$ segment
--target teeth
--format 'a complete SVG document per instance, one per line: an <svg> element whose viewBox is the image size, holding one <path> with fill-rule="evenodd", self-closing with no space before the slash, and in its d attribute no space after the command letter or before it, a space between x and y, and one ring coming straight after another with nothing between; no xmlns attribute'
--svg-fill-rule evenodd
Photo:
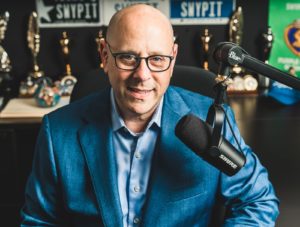
<svg viewBox="0 0 300 227"><path fill-rule="evenodd" d="M131 88L129 89L135 92L145 94L151 91L152 90L142 90L134 88Z"/></svg>

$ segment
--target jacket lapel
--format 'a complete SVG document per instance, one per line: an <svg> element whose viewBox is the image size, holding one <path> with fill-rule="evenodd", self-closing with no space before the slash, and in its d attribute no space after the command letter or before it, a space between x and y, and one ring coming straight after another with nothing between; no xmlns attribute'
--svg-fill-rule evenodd
<svg viewBox="0 0 300 227"><path fill-rule="evenodd" d="M178 173L182 164L184 156L180 151L185 150L182 143L177 138L174 131L177 123L181 117L191 111L176 91L169 89L165 96L163 109L161 133L159 137L153 159L153 163L149 185L148 198L144 208L144 226L154 226L156 225L162 209L166 204L169 201L175 200L178 195L176 188L181 187L178 183Z"/></svg>
<svg viewBox="0 0 300 227"><path fill-rule="evenodd" d="M117 185L117 168L115 159L115 155L113 150L112 133L110 114L109 90L107 90L104 95L98 96L98 98L95 102L91 104L89 109L85 118L87 122L87 124L79 130L79 138L89 171L96 196L103 222L105 226L122 226L122 214Z"/></svg>

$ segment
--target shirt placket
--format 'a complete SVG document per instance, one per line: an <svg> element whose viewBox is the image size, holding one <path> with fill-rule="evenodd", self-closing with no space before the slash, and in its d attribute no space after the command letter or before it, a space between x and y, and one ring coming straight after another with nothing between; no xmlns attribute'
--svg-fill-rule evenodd
<svg viewBox="0 0 300 227"><path fill-rule="evenodd" d="M129 197L129 208L128 206L129 212L129 226L137 226L140 222L141 203L140 202L142 197L141 188L141 180L140 182L141 173L138 173L141 160L141 154L139 150L139 145L141 140L141 136L134 138L134 145L136 146L132 146L131 155L131 166L129 184L129 189L128 193Z"/></svg>

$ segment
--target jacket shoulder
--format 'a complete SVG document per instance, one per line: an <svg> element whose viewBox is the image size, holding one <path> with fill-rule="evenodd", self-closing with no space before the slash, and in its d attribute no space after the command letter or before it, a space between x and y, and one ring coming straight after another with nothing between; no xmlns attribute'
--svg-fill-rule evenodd
<svg viewBox="0 0 300 227"><path fill-rule="evenodd" d="M54 111L46 115L47 116L49 120L54 122L59 121L60 123L65 122L72 122L74 123L78 121L78 119L84 118L88 115L93 113L90 112L94 112L99 109L104 109L100 107L109 101L109 90L105 90L98 92L94 93L83 98L73 102Z"/></svg>
<svg viewBox="0 0 300 227"><path fill-rule="evenodd" d="M211 97L205 96L199 93L194 92L178 87L174 86L170 86L167 93L167 95L173 98L170 100L175 100L175 106L181 103L183 103L195 114L200 112L202 113L207 111L209 107L213 102L214 101Z"/></svg>

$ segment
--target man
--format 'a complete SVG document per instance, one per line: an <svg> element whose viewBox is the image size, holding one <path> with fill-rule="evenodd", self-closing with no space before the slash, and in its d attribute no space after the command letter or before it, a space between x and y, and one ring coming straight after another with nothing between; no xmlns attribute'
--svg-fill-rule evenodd
<svg viewBox="0 0 300 227"><path fill-rule="evenodd" d="M225 107L247 160L245 167L233 177L228 177L193 153L174 134L175 127L180 118L188 113L192 113L204 119L213 100L185 90L172 87L168 88L179 47L174 43L172 26L166 17L156 9L146 5L138 4L124 9L115 14L109 24L106 40L101 42L101 55L104 69L110 80L111 88L83 99L45 116L38 140L32 172L27 184L25 205L22 211L22 226L154 226L208 226L216 203L220 200L226 207L225 226L273 226L278 213L278 202L266 171L252 152L244 143L234 122L233 115L229 108ZM231 133L225 125L223 136L236 146Z"/></svg>

